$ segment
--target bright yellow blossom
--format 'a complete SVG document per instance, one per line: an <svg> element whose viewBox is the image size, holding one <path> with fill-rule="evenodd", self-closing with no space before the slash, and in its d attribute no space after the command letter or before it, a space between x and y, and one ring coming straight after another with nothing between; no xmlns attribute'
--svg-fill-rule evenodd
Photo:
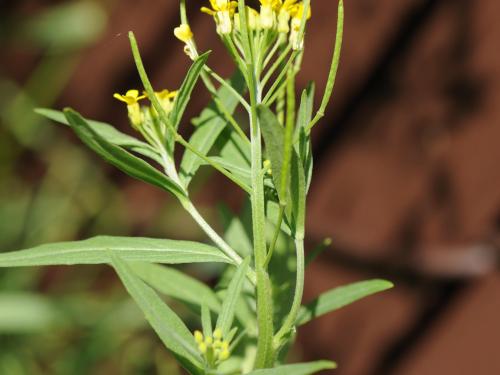
<svg viewBox="0 0 500 375"><path fill-rule="evenodd" d="M140 127L143 121L143 115L140 109L139 101L147 97L144 95L139 95L139 90L128 90L125 95L115 93L113 97L127 104L127 107L129 119L133 127L137 129Z"/></svg>
<svg viewBox="0 0 500 375"><path fill-rule="evenodd" d="M182 24L174 29L174 34L176 38L185 43L184 52L194 61L198 56L196 46L194 40L194 35L189 25L187 24Z"/></svg>
<svg viewBox="0 0 500 375"><path fill-rule="evenodd" d="M291 18L292 16L291 23L290 42L294 50L300 50L303 46L303 39L300 33L300 29L304 12L304 5L302 2L292 6L290 12ZM307 17L306 19L311 19L311 9L309 6Z"/></svg>
<svg viewBox="0 0 500 375"><path fill-rule="evenodd" d="M291 14L296 6L297 0L286 0L282 2L280 1L280 5L278 15L278 31L287 34L290 30L289 24L290 22Z"/></svg>
<svg viewBox="0 0 500 375"><path fill-rule="evenodd" d="M187 24L181 24L181 25L175 28L174 31L174 35L180 40L185 43L188 43L193 37L193 33L189 25Z"/></svg>
<svg viewBox="0 0 500 375"><path fill-rule="evenodd" d="M263 29L270 29L274 27L276 18L276 10L281 6L281 0L260 0L261 5L260 18L260 24Z"/></svg>
<svg viewBox="0 0 500 375"><path fill-rule="evenodd" d="M212 336L205 337L202 332L198 331L194 331L194 338L200 352L208 360L215 360L219 363L229 358L230 354L229 347L229 343L227 340L223 340L223 336L222 332L219 328L214 331Z"/></svg>
<svg viewBox="0 0 500 375"><path fill-rule="evenodd" d="M201 11L214 17L217 25L217 32L221 34L228 34L232 32L232 18L238 5L236 1L224 0L210 0L210 2L212 9L206 7L202 7Z"/></svg>
<svg viewBox="0 0 500 375"><path fill-rule="evenodd" d="M155 92L155 94L159 100L162 106L167 113L169 113L173 110L174 101L178 93L178 91L170 91L165 89L160 92Z"/></svg>

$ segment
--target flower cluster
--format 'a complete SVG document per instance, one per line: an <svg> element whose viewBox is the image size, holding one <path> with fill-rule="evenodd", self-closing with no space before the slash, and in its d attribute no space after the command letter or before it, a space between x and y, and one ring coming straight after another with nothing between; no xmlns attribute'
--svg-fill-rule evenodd
<svg viewBox="0 0 500 375"><path fill-rule="evenodd" d="M248 25L250 30L257 33L264 32L288 37L289 42L294 50L300 50L303 46L303 42L301 34L301 26L305 8L303 1L297 0L260 0L260 9L258 10L246 5ZM224 0L209 0L210 7L202 7L201 11L213 17L216 25L217 33L223 37L232 37L240 32L240 16L238 12L238 4L236 1ZM185 43L185 51L193 60L197 56L196 49L193 42L193 34L188 24L183 24L175 29L174 33L177 38ZM311 10L309 6L306 18L307 21L311 16Z"/></svg>
<svg viewBox="0 0 500 375"><path fill-rule="evenodd" d="M222 331L219 329L215 329L212 336L205 337L202 332L198 331L194 331L194 336L195 340L198 345L198 348L209 364L215 364L219 363L228 359L230 355L229 346L229 341L223 339Z"/></svg>
<svg viewBox="0 0 500 375"><path fill-rule="evenodd" d="M125 103L127 106L129 120L133 128L141 133L147 141L154 145L159 139L163 138L165 134L165 127L163 123L158 120L158 114L152 106L140 106L141 101L148 98L147 93L140 94L138 90L133 89L127 91L124 95L116 93L113 95L115 99ZM159 92L154 92L164 110L167 114L171 113L174 107L174 102L177 95L177 91L170 91L165 89Z"/></svg>

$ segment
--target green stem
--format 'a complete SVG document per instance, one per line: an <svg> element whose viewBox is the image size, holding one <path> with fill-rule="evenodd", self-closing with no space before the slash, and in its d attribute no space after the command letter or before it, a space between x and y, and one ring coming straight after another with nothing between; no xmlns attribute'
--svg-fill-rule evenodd
<svg viewBox="0 0 500 375"><path fill-rule="evenodd" d="M275 100L275 96L279 91L280 86L287 83L283 80L295 58L298 54L298 51L294 51L278 76L276 80L271 87L264 98L263 103L269 105ZM273 98L273 100L269 99Z"/></svg>
<svg viewBox="0 0 500 375"><path fill-rule="evenodd" d="M194 154L200 158L211 166L229 179L249 194L252 194L252 189L243 182L236 177L230 172L210 158L199 151L195 148L179 134L177 132L175 140L179 143Z"/></svg>
<svg viewBox="0 0 500 375"><path fill-rule="evenodd" d="M260 128L258 121L257 110L257 106L260 101L260 93L254 77L253 78L254 85L250 86L251 110L250 122L251 126L251 140L252 158L251 167L252 189L253 193L251 197L254 244L254 252L257 281L257 314L258 328L259 332L257 345L256 368L264 368L272 366L274 362L273 335L274 331L273 322L273 311L272 288L270 279L265 266L266 259L265 214L264 188L263 175L261 172L262 166L262 144ZM253 71L252 65L249 65L249 71Z"/></svg>
<svg viewBox="0 0 500 375"><path fill-rule="evenodd" d="M249 113L250 110L250 106L248 103L234 88L215 72L205 65L204 68L211 76L223 86L228 89L243 106Z"/></svg>
<svg viewBox="0 0 500 375"><path fill-rule="evenodd" d="M218 97L216 90L206 72L202 72L201 76L203 81L213 100L217 108L226 119L240 137L244 142L250 144L250 141L247 136L236 121L233 115L229 112L221 101Z"/></svg>
<svg viewBox="0 0 500 375"><path fill-rule="evenodd" d="M192 217L200 227L207 235L227 256L233 260L236 265L242 264L242 258L232 249L206 221L193 204L189 199L185 199L180 201L184 208ZM248 277L253 284L256 284L256 276L254 270L249 270Z"/></svg>

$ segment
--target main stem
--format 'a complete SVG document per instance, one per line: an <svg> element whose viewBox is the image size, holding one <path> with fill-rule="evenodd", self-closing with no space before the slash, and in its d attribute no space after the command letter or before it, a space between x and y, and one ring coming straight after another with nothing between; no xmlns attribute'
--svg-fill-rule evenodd
<svg viewBox="0 0 500 375"><path fill-rule="evenodd" d="M266 267L266 258L265 215L264 186L262 168L262 151L261 134L257 112L257 106L261 101L261 95L260 88L257 82L253 65L248 63L248 74L251 78L249 84L251 107L250 119L251 135L251 147L252 155L251 166L252 194L251 199L255 265L257 281L257 311L258 333L257 352L255 368L264 368L273 366L275 357L274 353L273 342L274 327L273 326L273 310L272 289L271 282Z"/></svg>

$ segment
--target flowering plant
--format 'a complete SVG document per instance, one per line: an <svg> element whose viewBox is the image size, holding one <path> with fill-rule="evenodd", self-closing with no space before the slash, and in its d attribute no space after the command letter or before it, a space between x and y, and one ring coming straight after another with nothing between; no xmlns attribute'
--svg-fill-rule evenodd
<svg viewBox="0 0 500 375"><path fill-rule="evenodd" d="M173 33L185 46L184 51L193 62L181 86L177 91L155 91L148 79L133 32L129 34L134 59L145 91L133 90L113 96L126 105L130 124L145 140L131 137L104 123L87 120L70 108L61 112L45 109L36 110L42 115L69 126L85 144L108 162L132 177L154 185L173 195L211 240L211 244L166 239L110 237L97 237L82 241L49 244L0 255L0 267L11 267L41 265L111 264L132 297L143 311L149 323L182 366L191 374L309 374L336 366L334 362L324 361L285 365L286 355L295 338L297 327L366 296L390 288L392 284L383 280L373 280L356 283L326 292L310 303L302 306L305 267L329 244L323 244L306 259L304 251L306 199L311 181L313 164L310 132L322 117L331 97L340 56L343 28L343 4L340 0L334 51L326 88L318 110L314 115L314 84L310 84L296 100L295 79L300 70L304 51L304 37L311 14L311 0L260 0L260 10L247 6L244 1L213 0L200 10L214 18L217 33L235 65L236 72L231 79L224 79L208 66L209 52L199 53L186 13L185 0L180 0L181 23ZM224 214L227 222L225 234L219 234L201 215L190 198L189 186L199 169L205 165L211 166L245 191L248 204L241 215ZM184 111L199 80L212 96L212 102L193 122L196 130L188 141L177 131L184 120ZM167 265L218 261L225 265L215 290ZM184 303L199 316L199 326L189 329L177 314L159 297L158 292ZM180 164L175 162L174 151L178 144L185 149ZM247 119L235 116L242 111ZM147 99L152 105L140 105ZM239 216L249 217L248 223Z"/></svg>

